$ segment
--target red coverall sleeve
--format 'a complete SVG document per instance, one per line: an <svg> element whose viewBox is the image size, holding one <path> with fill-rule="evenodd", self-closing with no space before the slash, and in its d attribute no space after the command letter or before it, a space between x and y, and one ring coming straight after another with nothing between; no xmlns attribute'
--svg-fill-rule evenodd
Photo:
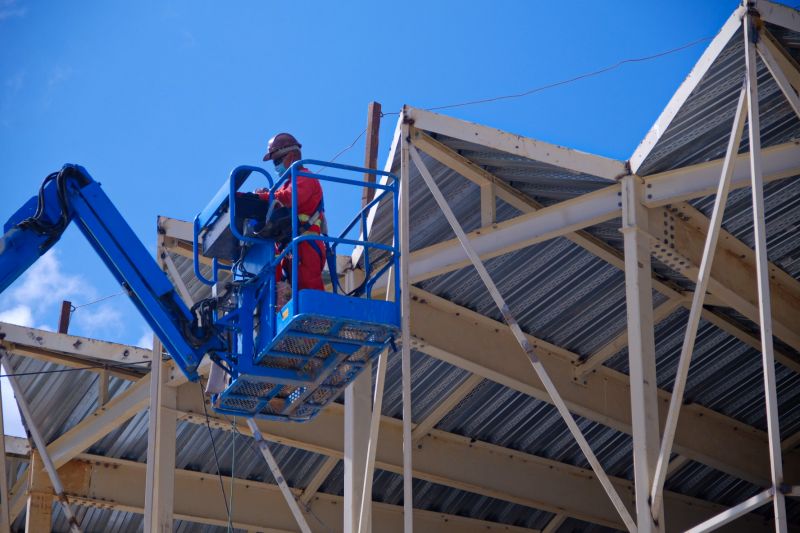
<svg viewBox="0 0 800 533"><path fill-rule="evenodd" d="M297 187L298 213L311 215L319 204L322 198L322 189L318 180L301 176L297 178ZM275 194L276 199L286 206L290 206L293 200L291 186L281 187Z"/></svg>

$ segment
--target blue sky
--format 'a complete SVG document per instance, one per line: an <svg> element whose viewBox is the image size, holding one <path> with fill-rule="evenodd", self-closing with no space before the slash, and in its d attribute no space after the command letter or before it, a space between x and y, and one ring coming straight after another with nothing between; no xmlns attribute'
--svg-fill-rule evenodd
<svg viewBox="0 0 800 533"><path fill-rule="evenodd" d="M208 201L235 165L259 164L268 138L278 131L291 131L303 142L305 156L327 160L349 144L364 127L368 102L381 101L386 112L398 110L404 103L423 108L518 92L592 71L625 59L658 53L716 33L738 4L737 0L711 1L528 2L501 0L494 2L408 2L139 1L34 2L29 0L0 0L0 219L4 220L37 191L42 178L68 161L84 165L112 199L148 248L154 250L157 215L190 220ZM626 65L612 72L523 98L448 110L446 114L622 160L628 158L704 49L702 44L654 61ZM74 227L47 257L0 297L0 320L54 329L62 298L79 305L119 292L118 286ZM120 342L148 344L149 332L124 295L76 310L71 332ZM347 194L329 192L325 204L334 223L357 206L361 193ZM379 159L384 161L396 117L384 118ZM363 139L339 161L357 164L363 162Z"/></svg>

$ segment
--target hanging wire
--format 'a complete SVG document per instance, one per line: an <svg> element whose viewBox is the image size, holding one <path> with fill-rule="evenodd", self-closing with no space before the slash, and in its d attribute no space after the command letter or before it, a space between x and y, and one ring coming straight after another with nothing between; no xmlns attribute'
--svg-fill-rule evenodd
<svg viewBox="0 0 800 533"><path fill-rule="evenodd" d="M140 368L145 369L151 365L151 361L140 361L128 363L109 363L89 365L58 369L35 371L12 373L4 374L0 374L0 378L14 376L12 377L31 376L49 374L54 374L77 371L97 369L110 370L132 368ZM147 365L147 367L141 367L138 365Z"/></svg>
<svg viewBox="0 0 800 533"><path fill-rule="evenodd" d="M643 57L623 59L609 66L566 79L555 82L530 89L523 92L456 103L426 108L427 111L433 111L481 104L493 102L501 100L520 98L546 90L603 74L616 69L626 64L631 63L645 62L672 54L689 48L712 39L712 37L703 37L672 49Z"/></svg>
<svg viewBox="0 0 800 533"><path fill-rule="evenodd" d="M90 302L75 306L71 306L71 311L73 312L78 309L84 307L98 303L121 295L126 294L126 291L120 291L120 292L106 296Z"/></svg>
<svg viewBox="0 0 800 533"><path fill-rule="evenodd" d="M569 78L529 89L523 92L484 98L455 103L423 108L427 111L434 111L489 103L503 100L521 98L550 89L569 84L585 79L597 76L617 69L626 64L645 62L676 53L695 46L704 42L710 41L713 37L706 36L692 41L677 47L661 52L646 56L624 59L605 67ZM342 155L353 148L358 141L366 132L366 128L353 140L350 145L338 152L329 162L334 162ZM400 111L381 113L380 117L395 115L399 115Z"/></svg>
<svg viewBox="0 0 800 533"><path fill-rule="evenodd" d="M212 429L210 423L210 418L206 406L206 401L204 389L201 379L198 379L198 384L200 392L206 424L211 442L220 486L229 524L231 523L231 513L224 487L224 483L221 472L218 454Z"/></svg>

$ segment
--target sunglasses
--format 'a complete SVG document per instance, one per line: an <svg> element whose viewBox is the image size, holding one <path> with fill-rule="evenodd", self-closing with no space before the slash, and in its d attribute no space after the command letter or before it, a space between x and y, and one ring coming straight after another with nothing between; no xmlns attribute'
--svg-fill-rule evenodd
<svg viewBox="0 0 800 533"><path fill-rule="evenodd" d="M278 167L283 161L285 157L285 155L281 156L279 156L275 158L272 160L275 167Z"/></svg>

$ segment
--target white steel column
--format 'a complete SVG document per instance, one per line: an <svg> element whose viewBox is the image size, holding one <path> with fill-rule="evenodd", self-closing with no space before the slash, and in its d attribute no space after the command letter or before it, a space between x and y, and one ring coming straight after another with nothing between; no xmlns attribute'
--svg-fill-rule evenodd
<svg viewBox="0 0 800 533"><path fill-rule="evenodd" d="M410 253L410 163L409 156L410 128L408 122L408 109L405 105L402 112L401 141L401 158L399 227L400 247L400 274L397 279L401 284L401 348L403 443L403 485L404 533L413 533L413 495L412 444L411 375L410 307L409 257Z"/></svg>
<svg viewBox="0 0 800 533"><path fill-rule="evenodd" d="M371 413L371 365L367 365L363 372L345 389L344 412L344 531L352 532L359 531L360 507L365 492L364 477L367 460Z"/></svg>
<svg viewBox="0 0 800 533"><path fill-rule="evenodd" d="M358 525L358 533L364 533L372 531L372 488L374 476L374 471L380 424L386 371L388 364L389 350L387 347L380 355L378 359L372 406L372 414L370 422L367 454L364 477L362 496L360 506ZM385 300L390 301L395 296L394 285L396 279L393 266L388 273L388 280Z"/></svg>
<svg viewBox="0 0 800 533"><path fill-rule="evenodd" d="M711 268L729 192L737 154L742 138L747 107L746 86L742 86L733 122L721 175L717 189L714 207L705 242L685 335L674 384L654 479L650 490L654 514L660 512L662 501L662 493L667 474L674 439L693 352L698 327L703 310L703 303L710 278Z"/></svg>
<svg viewBox="0 0 800 533"><path fill-rule="evenodd" d="M643 194L643 184L639 176L627 176L622 179L622 226L625 266L631 408L631 420L633 440L633 454L637 526L640 533L664 531L663 513L651 513L649 497L658 456L659 436L659 427L652 292L652 277L650 253L650 240L647 231L648 217L647 208L642 204Z"/></svg>
<svg viewBox="0 0 800 533"><path fill-rule="evenodd" d="M144 521L145 529L153 533L171 533L173 529L173 517L174 497L177 417L175 411L177 395L174 388L165 386L166 365L162 363L163 347L161 342L154 334L149 389L149 417ZM171 274L179 287L183 285L177 272L170 270L171 259L164 246L164 237L160 233L157 240L156 255L160 260L161 269ZM191 305L191 297L184 288L180 295Z"/></svg>
<svg viewBox="0 0 800 533"><path fill-rule="evenodd" d="M368 445L362 494L359 512L358 529L359 533L364 533L372 530L371 525L372 488L374 476L375 459L377 448L386 371L388 363L389 352L387 348L379 355L376 377L368 439Z"/></svg>
<svg viewBox="0 0 800 533"><path fill-rule="evenodd" d="M752 14L748 13L744 19L744 35L746 55L749 140L750 144L750 164L752 188L756 265L759 302L759 313L768 433L771 472L774 495L773 501L776 531L783 532L787 531L787 520L784 495L779 489L783 481L783 475L775 369L768 265L761 160L760 128L755 43L758 39L758 34Z"/></svg>
<svg viewBox="0 0 800 533"><path fill-rule="evenodd" d="M145 507L145 529L154 533L172 533L173 527L174 477L176 449L176 389L165 386L163 377L165 364L161 362L162 343L156 339L154 343L150 377L150 398L146 482Z"/></svg>
<svg viewBox="0 0 800 533"><path fill-rule="evenodd" d="M465 233L417 151L412 145L408 147L410 155L438 205L457 237L464 251L502 314L507 325L527 357L536 374L587 460L606 493L630 532L638 531L635 523L609 478L571 414L563 399L528 339L511 312L484 265Z"/></svg>

